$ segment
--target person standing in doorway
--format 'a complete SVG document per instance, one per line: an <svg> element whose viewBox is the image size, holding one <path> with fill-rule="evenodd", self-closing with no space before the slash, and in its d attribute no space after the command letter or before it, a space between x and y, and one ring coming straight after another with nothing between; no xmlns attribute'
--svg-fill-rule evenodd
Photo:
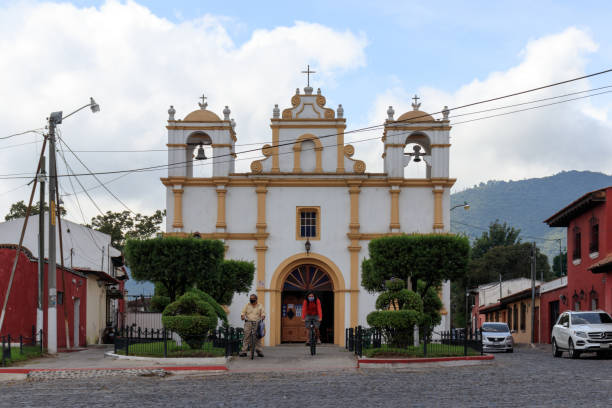
<svg viewBox="0 0 612 408"><path fill-rule="evenodd" d="M258 298L256 294L251 294L250 297L249 303L244 306L241 313L241 319L245 321L244 328L244 337L242 349L239 355L242 357L246 357L249 344L248 338L250 340L252 331L257 331L259 322L265 319L264 306L258 303ZM264 357L261 344L261 340L256 334L255 351L259 357Z"/></svg>
<svg viewBox="0 0 612 408"><path fill-rule="evenodd" d="M319 327L322 319L322 312L321 303L319 299L313 291L309 291L303 303L302 308L302 319L304 320L306 329L310 327L310 323L313 322L314 324L316 335L317 340L317 344L321 344ZM306 344L307 346L311 343L307 340Z"/></svg>

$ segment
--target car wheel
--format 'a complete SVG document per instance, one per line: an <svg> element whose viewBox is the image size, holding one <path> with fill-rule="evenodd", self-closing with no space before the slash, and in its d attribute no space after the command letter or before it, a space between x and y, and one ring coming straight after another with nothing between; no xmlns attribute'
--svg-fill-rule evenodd
<svg viewBox="0 0 612 408"><path fill-rule="evenodd" d="M580 352L576 350L575 350L573 342L570 338L569 340L568 347L568 353L570 358L574 359L578 359L580 356Z"/></svg>
<svg viewBox="0 0 612 408"><path fill-rule="evenodd" d="M562 351L558 349L558 347L555 339L553 337L552 344L552 348L553 356L556 357L561 357L562 355Z"/></svg>

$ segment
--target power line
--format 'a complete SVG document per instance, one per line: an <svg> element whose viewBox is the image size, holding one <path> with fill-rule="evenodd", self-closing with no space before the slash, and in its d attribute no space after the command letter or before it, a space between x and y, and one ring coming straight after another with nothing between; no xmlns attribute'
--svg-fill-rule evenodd
<svg viewBox="0 0 612 408"><path fill-rule="evenodd" d="M61 136L58 136L58 139L62 145L66 147L74 156L81 164L98 182L104 189L124 207L132 214L136 215L122 200L118 198L116 194L115 194L93 173L91 171L84 163L71 149L64 141Z"/></svg>
<svg viewBox="0 0 612 408"><path fill-rule="evenodd" d="M42 135L41 130L44 130L44 128L36 128L38 129L33 129L17 133L1 137L0 136L0 140L3 140L18 136L24 135L30 133L34 133Z"/></svg>
<svg viewBox="0 0 612 408"><path fill-rule="evenodd" d="M449 111L503 99L556 86L610 72L612 72L612 68L600 72L567 80L502 96L459 106L447 110ZM75 174L76 176L112 174L152 171L168 168L175 168L179 165L188 163L192 161L183 161L170 164L151 166L126 170L95 172L80 174ZM549 106L552 104L547 104L513 112L481 118L456 123L453 125L486 119L507 114L520 112L533 109L537 109L545 106ZM344 132L344 134L355 133L374 130L386 125L380 124ZM213 158L225 157L235 154L240 154L258 151L261 149L257 148L243 151L215 156ZM392 123L400 123L404 121L416 122L419 117L425 117L430 115L427 114L416 117L399 121L395 121ZM291 141L271 146L273 148L296 144L298 141ZM319 139L335 136L337 136L337 132L330 134L319 136ZM558 102L556 103L561 103L582 98L575 98L570 100ZM0 179L7 179L6 175L0 175ZM57 177L63 177L67 175L57 175ZM440 111L432 114L438 114L444 111ZM26 178L24 177L10 177L13 178ZM594 95L584 96L589 97Z"/></svg>

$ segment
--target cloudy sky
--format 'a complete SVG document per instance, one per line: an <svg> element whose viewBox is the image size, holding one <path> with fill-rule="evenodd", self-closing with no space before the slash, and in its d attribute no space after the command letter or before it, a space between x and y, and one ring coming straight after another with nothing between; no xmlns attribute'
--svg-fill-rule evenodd
<svg viewBox="0 0 612 408"><path fill-rule="evenodd" d="M88 168L99 173L165 164L167 108L173 104L179 118L196 109L199 95L206 93L210 109L220 114L228 104L237 123L238 151L271 141L269 121L274 103L285 108L296 88L306 85L302 71L308 63L316 72L311 83L325 94L329 106L343 105L349 130L383 122L390 104L398 115L409 109L413 93L421 97L423 111L437 112L445 105L452 107L612 68L612 27L609 22L612 5L604 1L585 4L568 1L470 2L468 7L451 2L420 2L394 1L362 3L352 1L266 2L174 1L80 1L66 2L0 1L0 217L6 213L12 202L29 199L28 175L32 175L41 145L41 135L31 134L1 139L16 132L44 127L49 112L63 110L65 114L87 103L91 95L101 104L100 113L80 112L60 126L61 136ZM456 191L490 179L506 180L545 176L571 169L612 172L611 92L612 87L570 97L594 96L538 109L475 121L470 120L571 98L553 99L503 110L464 116L459 115L604 87L612 85L612 73L518 97L452 112L451 173L457 180ZM100 175L100 180L132 210L149 213L164 206L163 171ZM99 212L81 189L85 188L101 210L123 210L123 206L90 177L63 178L60 186L71 219L78 222L88 221ZM382 171L380 140L364 141L381 135L371 131L350 136L356 148L355 157L366 160L369 171ZM74 172L83 173L86 169L68 152L65 159ZM237 170L247 172L253 153L240 155ZM66 174L65 164L59 156L59 173Z"/></svg>

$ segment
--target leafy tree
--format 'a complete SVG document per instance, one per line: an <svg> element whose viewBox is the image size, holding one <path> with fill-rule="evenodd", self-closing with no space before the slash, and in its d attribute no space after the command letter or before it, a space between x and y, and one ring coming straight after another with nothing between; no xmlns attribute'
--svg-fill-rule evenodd
<svg viewBox="0 0 612 408"><path fill-rule="evenodd" d="M471 266L470 275L471 281L474 285L487 283L497 281L501 274L503 280L512 279L522 277L531 278L531 257L532 245L529 243L522 243L509 246L497 246L490 249L480 258L473 261ZM550 269L547 256L541 253L536 246L536 280L543 276L545 281L551 280L553 276Z"/></svg>
<svg viewBox="0 0 612 408"><path fill-rule="evenodd" d="M216 285L219 279L220 266L225 250L222 242L217 240L205 240L194 238L165 237L145 240L127 240L124 251L125 258L132 271L133 278L138 281L145 280L158 283L163 287L171 301L175 301L178 296L197 283L212 282ZM207 291L204 287L199 288Z"/></svg>
<svg viewBox="0 0 612 408"><path fill-rule="evenodd" d="M230 305L234 293L245 293L250 289L254 275L254 266L252 262L229 260L223 260L225 250L221 241L215 240L204 240L197 238L185 238L168 237L145 240L128 240L124 251L127 262L132 269L134 279L151 281L155 283L155 295L152 301L155 310L163 310L168 304L187 291L196 288L204 292L218 303Z"/></svg>
<svg viewBox="0 0 612 408"><path fill-rule="evenodd" d="M153 215L149 216L143 215L139 213L133 215L130 211L116 212L107 211L104 215L99 215L93 218L91 225L86 226L107 234L111 236L111 245L118 249L123 249L126 239L145 239L150 238L160 231L160 226L166 214L166 211L157 210Z"/></svg>
<svg viewBox="0 0 612 408"><path fill-rule="evenodd" d="M560 255L556 255L553 259L552 273L556 277L567 276L567 251L564 251Z"/></svg>
<svg viewBox="0 0 612 408"><path fill-rule="evenodd" d="M384 290L384 282L393 277L398 278L411 283L411 287L423 298L430 288L439 287L444 280L453 280L461 278L466 274L470 250L468 238L453 235L431 234L415 234L378 238L369 242L369 252L370 258L363 261L362 266L362 286L370 292L380 292ZM420 286L416 285L419 280L424 283Z"/></svg>
<svg viewBox="0 0 612 408"><path fill-rule="evenodd" d="M23 200L21 200L11 205L9 212L5 217L5 221L14 220L12 219L22 218L26 216L27 206ZM34 205L32 207L29 215L36 215L40 214L40 200ZM66 212L65 208L59 206L60 210L61 216L65 216ZM44 210L47 215L50 209L49 208L48 203L45 202Z"/></svg>
<svg viewBox="0 0 612 408"><path fill-rule="evenodd" d="M474 241L472 251L472 259L477 259L481 257L493 247L504 246L509 246L521 243L520 234L520 229L516 229L507 225L505 221L502 225L498 220L497 220L489 225L489 231L482 233L481 237Z"/></svg>

